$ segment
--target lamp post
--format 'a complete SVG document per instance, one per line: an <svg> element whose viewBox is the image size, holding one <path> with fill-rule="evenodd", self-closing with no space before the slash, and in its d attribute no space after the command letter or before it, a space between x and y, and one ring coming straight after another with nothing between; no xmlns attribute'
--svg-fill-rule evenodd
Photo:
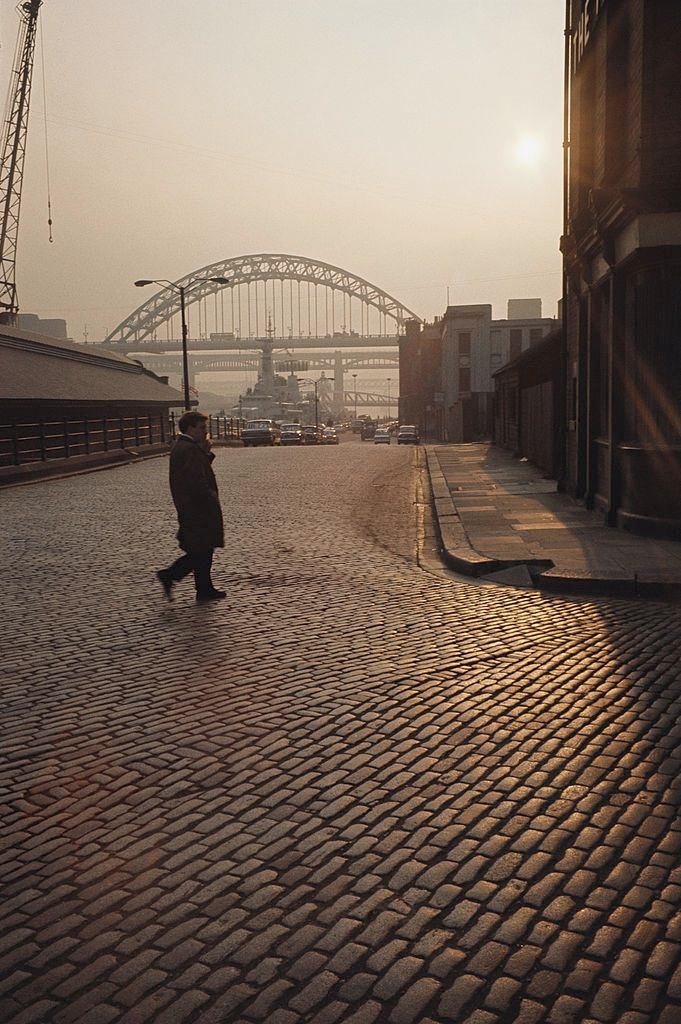
<svg viewBox="0 0 681 1024"><path fill-rule="evenodd" d="M178 292L180 297L181 326L182 330L182 354L183 366L184 400L185 411L190 410L189 379L189 373L187 339L188 333L186 318L185 291L188 287L208 281L224 285L229 283L229 279L222 277L196 278L187 285L181 285L162 279L142 279L134 282L135 287L141 287L151 284L159 284L164 285Z"/></svg>
<svg viewBox="0 0 681 1024"><path fill-rule="evenodd" d="M387 378L388 394L388 422L391 418L391 378Z"/></svg>
<svg viewBox="0 0 681 1024"><path fill-rule="evenodd" d="M358 374L353 372L352 376L354 380L354 397L355 415L354 417L357 421L357 378Z"/></svg>
<svg viewBox="0 0 681 1024"><path fill-rule="evenodd" d="M312 384L314 388L315 416L315 428L318 429L318 386L319 380L305 379L301 378L300 383Z"/></svg>

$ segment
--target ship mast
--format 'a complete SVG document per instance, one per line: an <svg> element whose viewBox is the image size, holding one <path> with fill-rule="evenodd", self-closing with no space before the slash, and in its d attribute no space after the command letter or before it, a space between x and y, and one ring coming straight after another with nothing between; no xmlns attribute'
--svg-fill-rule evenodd
<svg viewBox="0 0 681 1024"><path fill-rule="evenodd" d="M19 219L28 122L30 96L38 15L43 0L26 0L17 6L20 21L13 78L10 88L5 123L3 127L0 172L0 323L16 324L18 308L15 277Z"/></svg>

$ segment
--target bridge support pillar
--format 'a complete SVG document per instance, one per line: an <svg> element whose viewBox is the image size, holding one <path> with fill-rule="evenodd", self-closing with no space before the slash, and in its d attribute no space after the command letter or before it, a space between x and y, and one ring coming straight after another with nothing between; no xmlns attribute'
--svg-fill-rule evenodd
<svg viewBox="0 0 681 1024"><path fill-rule="evenodd" d="M333 406L334 416L337 417L342 413L344 405L344 397L345 391L344 384L343 357L341 351L335 351L334 356L334 373L333 396Z"/></svg>

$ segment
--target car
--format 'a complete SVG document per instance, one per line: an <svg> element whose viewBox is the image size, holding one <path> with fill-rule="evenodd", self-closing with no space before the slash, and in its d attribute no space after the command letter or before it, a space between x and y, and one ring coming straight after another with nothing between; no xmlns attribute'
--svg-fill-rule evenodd
<svg viewBox="0 0 681 1024"><path fill-rule="evenodd" d="M363 441L373 439L376 429L376 424L368 419L362 422L361 432L361 440Z"/></svg>
<svg viewBox="0 0 681 1024"><path fill-rule="evenodd" d="M323 429L322 439L322 443L326 445L335 445L339 444L338 433L334 427L328 427Z"/></svg>
<svg viewBox="0 0 681 1024"><path fill-rule="evenodd" d="M280 442L280 430L276 423L270 419L248 420L240 433L244 446L256 446L267 445L272 446Z"/></svg>
<svg viewBox="0 0 681 1024"><path fill-rule="evenodd" d="M303 445L303 431L301 425L297 423L287 423L281 425L280 441L281 445Z"/></svg>
<svg viewBox="0 0 681 1024"><path fill-rule="evenodd" d="M385 444L391 444L391 435L388 429L381 428L376 430L374 437L374 444L384 443Z"/></svg>
<svg viewBox="0 0 681 1024"><path fill-rule="evenodd" d="M313 425L310 425L303 427L303 445L316 445L322 443L322 432L321 428Z"/></svg>
<svg viewBox="0 0 681 1024"><path fill-rule="evenodd" d="M398 444L419 444L419 435L418 428L414 425L402 425L398 428L397 441Z"/></svg>

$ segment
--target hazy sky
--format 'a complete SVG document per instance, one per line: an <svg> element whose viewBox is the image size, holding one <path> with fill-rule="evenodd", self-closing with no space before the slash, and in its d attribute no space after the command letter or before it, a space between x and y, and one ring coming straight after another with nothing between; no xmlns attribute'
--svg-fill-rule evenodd
<svg viewBox="0 0 681 1024"><path fill-rule="evenodd" d="M99 340L148 296L131 285L137 277L177 278L220 259L257 252L285 252L332 263L369 280L426 318L443 312L449 285L451 303L491 302L496 316L505 316L508 297L541 296L545 315L554 315L560 291L563 0L245 0L46 0L41 10L54 242L48 243L42 59L38 38L19 240L17 282L21 311L64 317L75 340ZM2 81L8 82L18 22L14 0L0 0Z"/></svg>

